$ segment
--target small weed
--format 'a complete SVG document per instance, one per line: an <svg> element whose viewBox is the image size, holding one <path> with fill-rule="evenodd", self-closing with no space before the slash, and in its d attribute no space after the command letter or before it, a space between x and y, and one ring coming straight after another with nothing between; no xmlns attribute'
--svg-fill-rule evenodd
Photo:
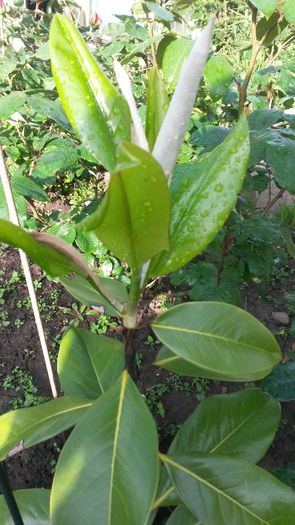
<svg viewBox="0 0 295 525"><path fill-rule="evenodd" d="M24 325L25 321L24 319L16 318L14 322L15 327L18 329L22 326Z"/></svg>
<svg viewBox="0 0 295 525"><path fill-rule="evenodd" d="M91 325L91 331L96 334L98 335L102 335L106 333L109 328L113 328L118 326L117 322L112 319L111 317L104 314L102 314L96 322Z"/></svg>
<svg viewBox="0 0 295 525"><path fill-rule="evenodd" d="M11 372L11 373L6 376L2 382L2 386L6 391L13 390L19 393L20 395L13 399L10 403L12 409L14 410L18 408L25 407L36 406L48 400L48 398L38 395L38 390L34 384L33 379L30 373L18 366L16 366Z"/></svg>
<svg viewBox="0 0 295 525"><path fill-rule="evenodd" d="M141 352L136 352L135 357L136 367L139 368L141 367L143 360L143 356Z"/></svg>

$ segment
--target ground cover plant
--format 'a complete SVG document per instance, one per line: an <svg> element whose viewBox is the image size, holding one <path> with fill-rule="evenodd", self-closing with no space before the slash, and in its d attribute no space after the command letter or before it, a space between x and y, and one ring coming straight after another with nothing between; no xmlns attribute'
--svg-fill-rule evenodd
<svg viewBox="0 0 295 525"><path fill-rule="evenodd" d="M281 353L275 338L258 320L231 303L238 303L237 292L247 277L265 280L257 263L266 246L277 249L276 256L284 260L293 250L291 209L282 207L280 217L267 217L271 197L259 216L251 214L251 201L244 212L241 200L233 213L237 197L246 182L251 144L248 135L270 124L269 134L279 133L281 141L291 134L292 119L271 110L261 113L253 112L248 121L243 113L246 89L240 90L240 117L233 128L214 129L206 153L202 154L204 131L191 120L189 137L182 143L195 101L196 91L204 68L205 83L200 88L213 115L217 110L217 102L228 94L233 76L226 59L212 55L206 65L210 49L214 20L203 30L195 47L189 39L162 40L152 53L153 64L148 73L146 105L146 127L144 131L131 95L130 80L119 62L115 62L115 72L120 91L97 65L75 27L67 18L56 15L51 25L50 42L51 66L65 118L91 156L91 164L100 163L111 175L107 189L94 212L92 207L82 210L73 235L64 239L46 233L23 230L4 220L0 221L0 239L5 243L21 248L52 278L57 278L74 297L85 305L102 308L105 314L119 318L124 328L123 342L72 325L63 336L60 346L57 368L64 395L41 405L9 412L0 417L2 460L68 429L74 427L56 463L52 491L36 489L16 491L14 501L3 472L1 490L5 494L0 507L4 523L11 523L9 508L15 523L21 523L18 508L25 523L114 523L138 524L157 523L160 507L176 508L167 520L168 524L294 523L294 491L257 465L271 444L279 424L280 410L278 402L258 388L246 388L238 392L206 398L175 434L166 454L158 451L157 429L148 407L155 403L161 417L163 409L153 389L146 405L136 385L137 374L141 364L135 341L144 319L139 309L140 298L147 288L169 272L177 284L183 284L183 275L190 275L192 290L184 293L201 302L186 302L170 308L152 321L153 337L162 344L154 365L200 381L210 379L249 384L266 377L281 361ZM116 280L100 276L71 245L77 235L84 244L104 245L126 271ZM277 183L280 190L294 191L288 171L276 168L277 155L267 156L268 138L263 142L259 134L251 141L259 150L251 164L263 171L249 176ZM147 1L143 7L149 18L151 12L167 24L173 15L162 6ZM233 283L228 276L240 258L245 261ZM172 59L178 46L183 70ZM274 141L277 154L284 150L276 135ZM206 249L205 260L189 263ZM256 8L265 9L262 1L260 6L252 5L252 16L257 16ZM103 316L99 329L101 334L108 322ZM200 146L197 155L190 143L190 139ZM217 263L213 258L220 245L222 249ZM285 11L287 21L292 21L292 9ZM59 226L52 226L50 234L60 232ZM272 170L258 165L263 159ZM281 21L283 15L279 9L274 15ZM274 273L271 268L266 273L270 279ZM267 26L264 35L268 34L273 27ZM180 8L191 2L178 2ZM179 155L182 162L175 168ZM253 247L255 236L259 243Z"/></svg>

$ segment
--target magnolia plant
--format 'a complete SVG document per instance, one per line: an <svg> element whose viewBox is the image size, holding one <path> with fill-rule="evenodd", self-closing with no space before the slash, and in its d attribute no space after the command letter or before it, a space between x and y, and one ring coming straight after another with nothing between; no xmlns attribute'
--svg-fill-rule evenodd
<svg viewBox="0 0 295 525"><path fill-rule="evenodd" d="M210 47L214 25L214 17L201 33L184 65L171 102L156 63L148 73L146 128L141 125L127 72L117 62L115 68L119 91L110 81L95 61L74 25L59 14L52 21L50 37L51 66L59 97L73 129L84 145L111 176L107 191L97 210L79 225L85 235L95 235L116 256L130 266L131 282L128 290L119 281L100 277L87 264L81 255L64 241L45 233L30 233L6 221L0 221L0 240L21 249L50 276L58 279L73 296L85 304L103 307L107 314L121 317L126 342L96 335L84 329L69 327L62 340L57 365L63 396L35 407L8 412L0 417L0 460L4 459L73 427L59 457L51 491L39 489L21 490L14 493L16 504L8 497L0 499L0 525L18 523L17 508L25 525L149 525L154 523L159 506L175 507L166 525L250 525L259 524L291 525L295 523L295 498L292 490L255 464L261 459L272 442L280 420L280 405L259 388L247 388L232 394L213 396L205 400L180 428L166 454L159 453L157 429L152 416L135 383L135 348L133 335L138 325L138 304L146 286L151 280L177 269L202 252L224 223L234 206L245 176L249 153L247 120L243 115L232 132L221 145L200 160L175 166ZM280 349L272 334L259 322L245 311L222 302L190 302L173 307L156 318L150 327L163 345L154 364L182 375L228 381L247 382L264 378L281 359Z"/></svg>

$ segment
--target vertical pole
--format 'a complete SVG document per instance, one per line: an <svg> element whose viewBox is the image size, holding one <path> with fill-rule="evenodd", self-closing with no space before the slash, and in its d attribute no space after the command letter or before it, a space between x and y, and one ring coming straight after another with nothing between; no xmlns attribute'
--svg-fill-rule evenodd
<svg viewBox="0 0 295 525"><path fill-rule="evenodd" d="M46 340L39 309L35 291L27 257L25 253L21 250L19 250L20 257L28 289L36 324L44 359L48 377L53 397L57 398L57 390L54 378ZM11 187L10 181L3 154L2 148L0 146L0 179L2 183L6 200L10 218L15 225L19 225L19 221Z"/></svg>

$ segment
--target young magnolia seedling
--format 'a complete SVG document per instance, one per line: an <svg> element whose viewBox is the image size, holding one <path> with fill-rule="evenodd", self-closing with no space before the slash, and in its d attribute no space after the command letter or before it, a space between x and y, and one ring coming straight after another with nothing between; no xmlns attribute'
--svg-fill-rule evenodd
<svg viewBox="0 0 295 525"><path fill-rule="evenodd" d="M223 143L202 159L181 165L179 171L174 169L210 48L214 25L214 16L202 31L185 62L173 96L169 104L165 85L156 64L148 75L147 138L139 120L128 78L120 65L115 66L121 92L115 88L95 61L74 25L67 19L58 14L53 19L50 35L51 66L58 93L70 123L84 145L104 168L112 173L103 202L80 226L84 232L93 232L115 256L128 264L131 271L131 283L128 289L116 280L98 277L78 252L59 239L43 233L31 234L5 221L0 221L0 240L22 249L51 276L57 278L74 297L87 305L102 306L106 314L120 317L125 328L125 343L71 326L63 337L58 358L58 374L64 395L41 406L9 412L0 417L0 459L4 459L14 451L32 446L74 426L57 463L51 491L17 491L15 497L25 522L38 515L39 522L57 525L151 525L160 506L178 506L167 523L201 523L205 525L252 524L257 523L291 525L295 520L295 498L291 489L255 465L270 446L279 423L280 411L278 403L259 389L246 389L233 394L214 396L204 401L178 431L166 455L159 454L157 430L151 414L134 381L136 356L133 334L138 325L137 312L140 297L149 281L177 269L202 252L224 223L234 206L247 169L249 150L247 119L243 116ZM247 312L220 302L193 302L178 305L159 315L151 325L155 335L163 345L155 363L181 375L229 381L248 382L265 377L281 359L280 350L272 334ZM10 519L4 501L0 500L0 516L5 525ZM156 99L165 101L161 115Z"/></svg>

